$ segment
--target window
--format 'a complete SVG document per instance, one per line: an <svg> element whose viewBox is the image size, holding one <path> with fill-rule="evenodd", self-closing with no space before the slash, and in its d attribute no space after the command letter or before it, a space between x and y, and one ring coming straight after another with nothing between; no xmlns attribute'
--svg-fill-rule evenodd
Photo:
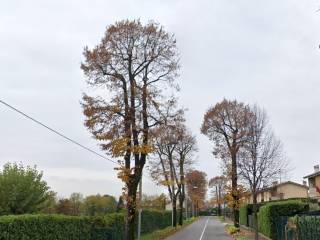
<svg viewBox="0 0 320 240"><path fill-rule="evenodd" d="M281 193L279 194L280 200L284 199L284 193Z"/></svg>
<svg viewBox="0 0 320 240"><path fill-rule="evenodd" d="M315 178L311 178L307 179L309 180L309 187L311 188L315 188Z"/></svg>

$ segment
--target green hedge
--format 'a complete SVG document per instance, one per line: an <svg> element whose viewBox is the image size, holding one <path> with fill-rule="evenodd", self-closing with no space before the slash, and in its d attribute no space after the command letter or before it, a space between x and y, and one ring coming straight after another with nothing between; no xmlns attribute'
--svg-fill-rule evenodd
<svg viewBox="0 0 320 240"><path fill-rule="evenodd" d="M239 219L240 225L243 225L248 226L248 206L247 204L240 207L239 215L240 213Z"/></svg>
<svg viewBox="0 0 320 240"><path fill-rule="evenodd" d="M62 240L66 239L75 240L99 240L120 239L114 228L117 224L117 222L123 222L123 215L115 215L102 218L104 217L75 217L59 215L21 215L19 216L4 216L0 218L0 239L3 240L45 240L43 239L52 240Z"/></svg>
<svg viewBox="0 0 320 240"><path fill-rule="evenodd" d="M120 240L124 239L125 214L121 213L117 213L113 214L109 214L103 217L78 217L59 215L28 215L4 216L0 217L0 240L81 240ZM142 233L147 233L170 226L171 226L171 212L166 212L146 210L142 212Z"/></svg>
<svg viewBox="0 0 320 240"><path fill-rule="evenodd" d="M156 230L165 228L172 225L172 218L171 211L166 211L148 210L143 210L142 212L141 225L141 230L142 234L152 232Z"/></svg>
<svg viewBox="0 0 320 240"><path fill-rule="evenodd" d="M245 204L240 207L240 224L242 225L249 226L249 222L248 215L253 215L253 204ZM266 203L257 203L256 205L257 207L258 212L260 208L261 207Z"/></svg>
<svg viewBox="0 0 320 240"><path fill-rule="evenodd" d="M259 227L259 231L272 239L276 239L277 237L277 222L280 216L292 216L298 213L304 212L308 210L308 204L301 201L295 200L287 200L289 201L285 201L268 203L263 206L259 209L258 218Z"/></svg>
<svg viewBox="0 0 320 240"><path fill-rule="evenodd" d="M290 219L290 221L294 223L297 227L297 229L294 229L295 233L295 234L299 236L298 239L310 240L319 239L320 239L320 216L296 216Z"/></svg>

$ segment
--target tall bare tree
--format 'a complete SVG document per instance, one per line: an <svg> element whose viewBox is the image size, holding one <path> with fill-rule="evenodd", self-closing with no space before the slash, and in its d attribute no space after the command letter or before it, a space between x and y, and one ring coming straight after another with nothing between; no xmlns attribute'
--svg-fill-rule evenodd
<svg viewBox="0 0 320 240"><path fill-rule="evenodd" d="M179 180L178 185L180 189L179 198L179 225L183 225L183 206L186 198L185 195L185 188L186 186L185 181L185 177L186 171L188 171L193 162L194 153L198 150L195 136L194 136L187 130L185 126L181 126L177 128L177 130L178 142L175 150L176 154L177 165L179 173Z"/></svg>
<svg viewBox="0 0 320 240"><path fill-rule="evenodd" d="M84 52L85 60L81 67L87 77L88 84L99 90L90 95L84 94L82 106L86 117L85 124L97 140L101 141L102 148L110 155L124 159L119 161L119 177L125 182L127 215L126 222L126 239L134 240L134 224L136 208L136 199L137 187L148 155L152 150L150 135L150 129L162 122L162 110L167 103L163 89L170 87L177 87L174 82L179 66L179 62L175 38L172 34L167 33L159 24L152 22L144 25L138 20L133 21L125 20L108 26L101 43L92 49L85 47Z"/></svg>
<svg viewBox="0 0 320 240"><path fill-rule="evenodd" d="M214 142L214 153L218 158L230 160L231 170L232 194L234 204L232 205L233 210L234 224L237 228L239 225L239 202L238 185L237 162L238 154L246 141L249 129L250 110L248 105L235 101L231 101L224 99L223 101L210 108L205 114L201 129L201 132Z"/></svg>
<svg viewBox="0 0 320 240"><path fill-rule="evenodd" d="M181 189L179 183L179 177L175 157L175 150L177 146L178 142L178 138L176 134L176 130L175 126L169 125L163 125L158 128L156 133L157 137L155 140L155 157L149 162L150 168L150 173L152 178L156 183L167 187L172 206L173 221L172 223L175 228L177 224L177 199L180 193Z"/></svg>
<svg viewBox="0 0 320 240"><path fill-rule="evenodd" d="M255 239L258 239L258 229L257 206L257 193L263 186L267 186L273 181L278 178L282 171L287 167L287 163L283 157L282 144L274 135L271 129L266 113L257 106L254 106L250 108L252 113L250 120L250 133L244 148L241 151L238 162L239 172L240 175L250 190L253 198L253 211L254 219Z"/></svg>
<svg viewBox="0 0 320 240"><path fill-rule="evenodd" d="M209 180L209 186L211 187L215 187L216 196L218 213L219 217L221 214L221 205L224 201L223 196L224 195L223 192L225 191L225 187L227 183L227 179L226 177L222 175L223 176L219 176L213 177L213 178Z"/></svg>
<svg viewBox="0 0 320 240"><path fill-rule="evenodd" d="M155 140L155 156L150 163L150 172L153 179L156 182L167 187L172 204L173 214L173 225L176 226L177 222L177 200L179 203L179 224L182 225L183 219L182 215L183 211L183 203L185 199L184 185L185 171L189 169L192 163L192 158L195 151L197 150L195 137L191 135L191 134L184 125L183 111L180 110L180 114L176 114L176 117L166 122L166 124L159 127L156 133L157 137Z"/></svg>
<svg viewBox="0 0 320 240"><path fill-rule="evenodd" d="M190 170L186 175L186 184L189 198L191 199L193 209L195 209L196 213L198 216L199 208L205 205L205 198L207 191L207 185L206 173L201 171L195 170Z"/></svg>

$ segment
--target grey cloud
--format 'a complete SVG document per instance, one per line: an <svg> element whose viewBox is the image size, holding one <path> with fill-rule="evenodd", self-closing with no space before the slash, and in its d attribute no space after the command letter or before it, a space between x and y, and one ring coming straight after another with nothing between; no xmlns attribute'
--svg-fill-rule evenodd
<svg viewBox="0 0 320 240"><path fill-rule="evenodd" d="M207 172L209 177L219 174L219 162L211 155L212 145L205 137L200 135L199 130L203 115L207 108L225 97L258 104L266 109L276 134L283 140L286 151L295 168L292 180L301 181L301 177L312 171L312 165L319 162L318 153L320 141L317 137L319 133L320 85L318 74L320 62L320 52L318 48L320 40L320 13L316 12L319 2L314 0L302 2L298 0L275 1L229 0L220 1L204 0L149 1L143 0L107 1L71 0L43 1L37 0L31 1L14 0L3 3L0 10L0 96L16 106L83 143L99 151L99 148L83 125L83 117L79 103L82 91L86 90L85 79L79 67L82 57L82 50L85 45L93 46L99 42L107 25L125 18L139 18L143 21L153 19L164 25L167 30L176 34L181 54L180 99L182 104L190 109L187 113L188 125L197 135L200 149L198 167ZM0 129L0 164L9 161L21 161L32 164L37 164L53 187L62 195L67 195L77 189L86 193L100 192L118 195L121 191L122 184L116 177L112 166L38 127L0 105L1 122ZM145 190L150 194L163 190L153 186L146 173ZM90 171L90 176L82 179L78 169ZM65 170L62 176L53 171L58 167ZM100 175L105 172L106 179L95 179L94 174Z"/></svg>

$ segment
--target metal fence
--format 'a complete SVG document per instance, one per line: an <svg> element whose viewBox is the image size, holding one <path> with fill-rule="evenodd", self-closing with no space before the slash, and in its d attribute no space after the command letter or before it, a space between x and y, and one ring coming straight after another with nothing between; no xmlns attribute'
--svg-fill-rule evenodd
<svg viewBox="0 0 320 240"><path fill-rule="evenodd" d="M248 215L248 225L250 228L254 228L253 215Z"/></svg>
<svg viewBox="0 0 320 240"><path fill-rule="evenodd" d="M298 217L298 231L299 239L309 240L313 240L320 239L320 217L318 216L301 216L303 217Z"/></svg>
<svg viewBox="0 0 320 240"><path fill-rule="evenodd" d="M303 215L297 215L297 224L289 224L289 220L292 216L279 216L275 222L276 230L276 239L279 240L320 240L320 211L314 212L306 213ZM248 215L248 223L249 227L253 229L254 227L253 219L253 215Z"/></svg>
<svg viewBox="0 0 320 240"><path fill-rule="evenodd" d="M277 218L276 223L276 232L277 240L285 240L286 238L286 226L288 222L289 216L281 216Z"/></svg>
<svg viewBox="0 0 320 240"><path fill-rule="evenodd" d="M296 220L295 218L295 223L288 223L286 226L286 236L285 240L319 240L320 238L320 216L297 216Z"/></svg>

